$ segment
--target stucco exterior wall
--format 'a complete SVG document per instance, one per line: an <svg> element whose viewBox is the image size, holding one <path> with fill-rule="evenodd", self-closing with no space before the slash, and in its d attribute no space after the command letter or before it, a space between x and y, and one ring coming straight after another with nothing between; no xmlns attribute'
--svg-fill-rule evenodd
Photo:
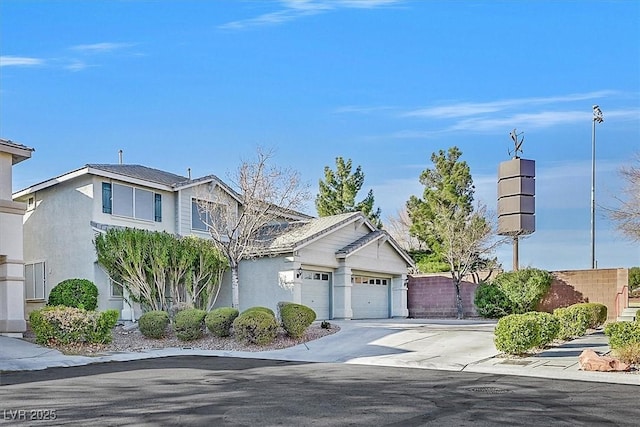
<svg viewBox="0 0 640 427"><path fill-rule="evenodd" d="M284 257L269 257L252 260L243 260L239 267L239 296L240 312L254 306L264 306L270 308L276 312L278 301L295 301L293 289L287 289L279 285L279 272L292 269L292 263L286 261ZM231 275L228 270L224 275L222 288L215 307L231 306Z"/></svg>
<svg viewBox="0 0 640 427"><path fill-rule="evenodd" d="M0 144L0 334L6 336L21 337L26 328L26 323L24 317L24 291L23 230L22 217L26 208L26 204L12 200L12 182L14 159L16 154L15 164L30 157L32 150L22 146L16 146L3 140Z"/></svg>
<svg viewBox="0 0 640 427"><path fill-rule="evenodd" d="M53 287L63 280L71 278L83 278L94 281L93 263L95 259L95 253L92 242L93 234L90 224L92 217L94 198L93 182L90 177L86 176L70 181L64 182L29 195L35 198L35 208L26 212L24 217L25 263L45 262L45 301Z"/></svg>

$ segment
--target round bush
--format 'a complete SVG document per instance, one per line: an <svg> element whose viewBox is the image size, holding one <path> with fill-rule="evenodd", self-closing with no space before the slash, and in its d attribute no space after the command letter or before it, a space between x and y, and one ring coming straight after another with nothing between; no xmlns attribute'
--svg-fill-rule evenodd
<svg viewBox="0 0 640 427"><path fill-rule="evenodd" d="M551 313L541 312L532 312L524 314L533 318L538 325L539 331L539 341L536 347L543 347L553 342L558 336L560 329L560 322L558 318Z"/></svg>
<svg viewBox="0 0 640 427"><path fill-rule="evenodd" d="M640 322L613 322L606 325L603 332L609 337L609 344L612 349L618 349L633 344L640 343Z"/></svg>
<svg viewBox="0 0 640 427"><path fill-rule="evenodd" d="M482 283L476 288L474 303L477 309L479 315L485 318L500 318L510 314L512 310L510 301L500 287L489 283Z"/></svg>
<svg viewBox="0 0 640 427"><path fill-rule="evenodd" d="M535 310L535 308L550 289L553 277L549 272L537 269L528 268L521 270L501 273L494 279L492 283L500 288L510 302L512 313L517 314L522 314Z"/></svg>
<svg viewBox="0 0 640 427"><path fill-rule="evenodd" d="M494 331L494 342L498 350L510 354L519 355L539 346L540 340L540 327L535 317L525 314L514 314L503 317L499 320Z"/></svg>
<svg viewBox="0 0 640 427"><path fill-rule="evenodd" d="M204 319L206 315L206 311L198 309L185 309L177 313L174 320L174 328L176 336L181 340L186 341L190 341L198 339L203 335L204 323Z"/></svg>
<svg viewBox="0 0 640 427"><path fill-rule="evenodd" d="M169 323L169 316L167 312L163 311L150 311L143 314L138 321L140 331L146 338L156 338L156 339L164 337Z"/></svg>
<svg viewBox="0 0 640 427"><path fill-rule="evenodd" d="M52 306L65 305L63 306L79 308L91 311L96 309L97 305L98 289L94 283L85 279L68 279L61 282L52 289L50 293L47 305Z"/></svg>
<svg viewBox="0 0 640 427"><path fill-rule="evenodd" d="M233 325L234 332L237 338L252 343L262 345L268 344L274 340L277 334L278 327L277 322L275 317L269 313L262 310L249 310L244 312L234 320Z"/></svg>
<svg viewBox="0 0 640 427"><path fill-rule="evenodd" d="M275 317L275 314L273 310L267 307L259 306L254 306L256 307L251 307L242 312L241 314L244 314L253 311L261 311L270 314L270 315Z"/></svg>
<svg viewBox="0 0 640 427"><path fill-rule="evenodd" d="M108 310L104 312L90 311L79 308L61 306L48 306L30 313L29 319L31 327L36 337L36 342L40 344L60 344L65 345L73 343L109 343L112 339L112 329L117 321L119 314L117 310Z"/></svg>
<svg viewBox="0 0 640 427"><path fill-rule="evenodd" d="M596 303L579 303L574 305L575 309L580 310L584 310L587 314L589 318L588 328L595 329L599 327L605 323L607 319L607 308L604 304Z"/></svg>
<svg viewBox="0 0 640 427"><path fill-rule="evenodd" d="M562 308L558 308L554 310L553 314L557 317L560 322L560 331L557 337L564 340L576 337L584 336L591 323L591 315L589 310L576 304L571 306Z"/></svg>
<svg viewBox="0 0 640 427"><path fill-rule="evenodd" d="M283 328L284 328L288 335L294 338L299 338L304 335L307 328L312 324L316 317L316 313L310 308L303 305L292 303L287 303L280 306L280 314Z"/></svg>
<svg viewBox="0 0 640 427"><path fill-rule="evenodd" d="M238 317L239 313L237 309L230 307L221 307L208 313L205 318L205 324L209 331L219 337L226 337L231 335L231 329L234 320Z"/></svg>

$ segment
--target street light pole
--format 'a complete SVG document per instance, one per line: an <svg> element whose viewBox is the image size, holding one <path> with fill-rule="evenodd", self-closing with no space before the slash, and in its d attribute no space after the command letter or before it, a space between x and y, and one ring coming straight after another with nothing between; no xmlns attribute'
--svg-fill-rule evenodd
<svg viewBox="0 0 640 427"><path fill-rule="evenodd" d="M595 244L595 182L596 150L596 123L603 123L603 115L598 105L594 105L593 108L592 131L592 157L591 180L591 268L596 269Z"/></svg>

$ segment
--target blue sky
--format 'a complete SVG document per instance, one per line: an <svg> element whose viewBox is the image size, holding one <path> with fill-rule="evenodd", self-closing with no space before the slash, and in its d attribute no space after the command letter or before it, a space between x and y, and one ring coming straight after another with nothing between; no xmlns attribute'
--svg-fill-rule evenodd
<svg viewBox="0 0 640 427"><path fill-rule="evenodd" d="M252 157L258 145L276 149L275 163L299 170L315 194L325 165L335 166L335 156L349 158L362 167L366 177L362 197L371 187L384 216L396 214L410 196L423 194L418 178L434 151L457 145L472 169L477 198L495 210L498 163L509 159L510 131L524 132L524 158L536 160L537 232L520 242L520 264L550 269L590 268L590 197L592 105L599 104L606 120L597 126L597 256L599 268L640 265L640 250L617 234L604 212L623 187L616 171L640 149L640 1L413 1L409 0L207 1L53 1L1 0L0 11L0 136L35 148L33 158L14 167L14 191L91 163L117 163L119 149L124 150L124 160L185 175L189 167L194 177L213 173L223 178L243 159ZM506 269L511 267L511 247L506 245L498 253ZM311 200L307 212L316 214Z"/></svg>

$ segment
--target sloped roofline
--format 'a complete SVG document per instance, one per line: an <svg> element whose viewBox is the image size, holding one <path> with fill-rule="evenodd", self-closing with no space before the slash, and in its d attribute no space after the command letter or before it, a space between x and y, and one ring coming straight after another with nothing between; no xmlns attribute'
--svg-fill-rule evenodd
<svg viewBox="0 0 640 427"><path fill-rule="evenodd" d="M12 164L14 165L31 157L31 153L36 150L26 146L13 141L4 139L0 139L0 151L8 153L12 155Z"/></svg>
<svg viewBox="0 0 640 427"><path fill-rule="evenodd" d="M171 192L210 182L214 182L232 197L238 201L241 199L238 193L214 175L209 175L195 179L191 179L173 174L177 178L183 178L174 183L168 184L116 172L106 170L105 166L114 166L110 165L88 164L82 167L22 189L13 194L14 199L30 194L85 175L90 175L119 180L127 183L140 185L154 189L167 191ZM166 172L140 165L128 165L131 166L140 166L150 170L155 170L159 172L166 173Z"/></svg>
<svg viewBox="0 0 640 427"><path fill-rule="evenodd" d="M390 235L386 230L379 230L360 212L355 212L350 214L343 214L344 218L332 223L321 229L309 235L306 235L297 240L293 240L282 245L272 245L266 252L271 255L294 252L301 249L311 244L332 232L360 221L369 228L370 232L369 234L336 252L336 258L345 258L359 250L384 237L409 266L416 266L411 258ZM299 228L291 231L283 233L280 237L286 237L286 234L299 232ZM307 221L305 225L322 220L322 218L317 218Z"/></svg>

